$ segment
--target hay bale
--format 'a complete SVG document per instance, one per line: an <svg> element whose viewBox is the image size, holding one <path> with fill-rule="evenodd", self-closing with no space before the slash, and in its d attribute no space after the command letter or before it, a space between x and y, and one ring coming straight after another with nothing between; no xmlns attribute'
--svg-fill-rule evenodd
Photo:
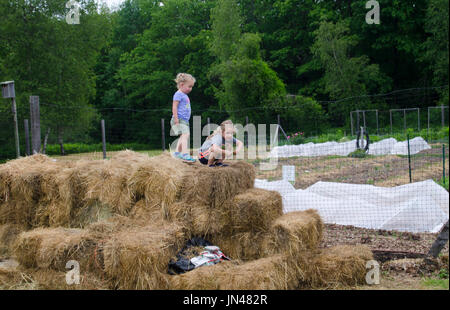
<svg viewBox="0 0 450 310"><path fill-rule="evenodd" d="M143 199L137 202L134 206L129 215L131 219L142 222L151 223L161 222L164 221L165 217L162 210L161 205L157 202L150 200L147 201Z"/></svg>
<svg viewBox="0 0 450 310"><path fill-rule="evenodd" d="M127 215L134 203L135 195L128 185L130 178L137 169L139 169L140 165L150 160L149 156L138 153L129 151L123 151L115 155L111 160L102 162L102 165L98 165L86 178L87 189L85 200L97 200L104 204L110 205L115 213L123 215Z"/></svg>
<svg viewBox="0 0 450 310"><path fill-rule="evenodd" d="M110 217L114 214L127 215L130 211L134 204L134 194L131 190L128 185L130 177L139 166L139 164L149 159L148 156L129 151L124 151L117 154L110 160L80 160L75 162L72 167L66 169L61 172L58 178L60 197L65 208L60 208L58 204L52 205L47 210L50 215L50 222L51 226L62 226L83 227L90 223Z"/></svg>
<svg viewBox="0 0 450 310"><path fill-rule="evenodd" d="M366 265L367 261L372 260L373 256L371 250L367 246L361 245L352 246L348 245L341 245L322 250L316 255L312 257L309 264L303 285L312 288L335 288L341 286L352 286L365 283L365 276L367 272Z"/></svg>
<svg viewBox="0 0 450 310"><path fill-rule="evenodd" d="M135 197L136 201L143 199L148 203L155 203L160 204L164 214L166 209L170 204L174 203L180 189L184 172L190 167L179 160L172 158L167 152L161 155L153 157L139 165L128 181L128 185Z"/></svg>
<svg viewBox="0 0 450 310"><path fill-rule="evenodd" d="M193 205L207 205L213 208L217 208L236 195L241 193L248 189L253 188L255 177L255 171L253 165L245 162L230 163L229 167L211 169L202 165L192 165L191 169L186 170L182 183L182 187L180 191L180 201Z"/></svg>
<svg viewBox="0 0 450 310"><path fill-rule="evenodd" d="M270 254L277 253L283 253L289 256L295 257L305 250L316 249L321 240L323 231L323 223L317 211L310 209L312 210L290 212L285 214L277 219L275 221L272 225L271 230L265 241L266 252Z"/></svg>
<svg viewBox="0 0 450 310"><path fill-rule="evenodd" d="M31 231L25 232L19 235L14 246L14 252L17 259L22 266L29 268L54 269L54 270L65 271L66 263L70 260L75 260L79 262L81 268L85 270L95 269L93 257L96 246L96 242L89 234L86 230L63 228L38 228Z"/></svg>
<svg viewBox="0 0 450 310"><path fill-rule="evenodd" d="M21 227L19 225L13 224L2 224L4 225L0 225L0 259L3 255L3 257L9 257L12 253L11 248L15 241L17 237L22 231Z"/></svg>
<svg viewBox="0 0 450 310"><path fill-rule="evenodd" d="M35 154L35 155L24 157L17 159L11 160L3 164L0 164L0 184L4 185L9 183L10 177L16 174L20 173L30 167L36 164L48 163L54 161L47 156L42 154Z"/></svg>
<svg viewBox="0 0 450 310"><path fill-rule="evenodd" d="M287 258L282 255L276 255L269 257L260 259L249 262L243 263L239 261L225 261L215 265L200 267L181 275L170 276L170 289L181 290L275 290L296 289L298 273Z"/></svg>
<svg viewBox="0 0 450 310"><path fill-rule="evenodd" d="M150 226L132 229L117 233L112 235L110 239L105 244L103 248L105 271L112 281L113 288L126 289L168 289L168 278L167 270L170 259L181 249L185 242L185 237L183 227L176 224L162 226Z"/></svg>
<svg viewBox="0 0 450 310"><path fill-rule="evenodd" d="M274 220L283 215L281 195L277 192L254 188L246 191L234 197L233 201L226 207L229 208L230 221L229 223L232 227L232 233L241 232L267 232Z"/></svg>
<svg viewBox="0 0 450 310"><path fill-rule="evenodd" d="M21 267L10 270L5 270L0 267L0 289L15 290L100 290L104 290L109 289L107 280L96 274L86 271L80 270L80 283L67 284L66 279L66 275L67 271L58 271L47 269L30 269Z"/></svg>
<svg viewBox="0 0 450 310"><path fill-rule="evenodd" d="M35 155L9 162L6 167L3 167L1 174L2 174L0 183L3 183L3 193L4 201L0 208L0 222L5 223L14 223L23 225L27 229L38 226L43 221L41 211L42 207L52 200L50 197L54 196L58 187L55 178L61 170L71 164L53 160L44 155L37 154ZM16 166L20 162L20 167Z"/></svg>
<svg viewBox="0 0 450 310"><path fill-rule="evenodd" d="M224 234L215 234L204 237L213 244L218 246L223 252L226 255L232 259L237 259L245 261L253 260L268 256L270 254L267 250L267 240L268 236L267 233L261 232L246 232L242 233L236 233L232 235Z"/></svg>
<svg viewBox="0 0 450 310"><path fill-rule="evenodd" d="M145 161L149 160L150 157L146 154L141 153L126 149L127 150L117 152L111 157L111 161L116 162L126 162L133 165L141 163Z"/></svg>
<svg viewBox="0 0 450 310"><path fill-rule="evenodd" d="M244 192L233 197L221 205L214 208L209 205L195 204L177 203L169 207L169 212L172 217L190 224L192 235L202 236L218 234L222 236L232 236L238 233L244 233L248 232L255 233L269 231L271 225L275 219L282 215L282 201L279 193L260 189L249 189Z"/></svg>

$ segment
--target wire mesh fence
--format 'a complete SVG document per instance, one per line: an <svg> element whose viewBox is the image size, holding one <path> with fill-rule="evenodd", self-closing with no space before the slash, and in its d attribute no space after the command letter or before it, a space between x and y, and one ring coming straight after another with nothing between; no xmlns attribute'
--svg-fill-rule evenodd
<svg viewBox="0 0 450 310"><path fill-rule="evenodd" d="M256 173L255 187L277 191L282 195L284 212L311 209L317 209L326 225L335 225L371 231L392 231L414 233L437 233L448 220L448 186L449 170L448 115L441 112L449 107L432 107L428 108L408 108L396 110L358 110L350 112L347 125L333 131L323 131L320 127L320 118L314 116L306 134L294 119L282 117L290 114L290 109L280 116L279 110L260 109L269 119L264 129L258 127L248 110L234 111L234 117L242 121L241 126L253 124L257 130L256 137L250 138L248 132L241 135L245 147L242 159L254 165ZM154 156L170 150L171 145L177 137L170 132L171 109L145 110L109 108L97 109L90 107L62 107L41 101L41 118L42 152L46 141L45 152L56 158L66 160L110 158L117 151L130 149ZM229 111L210 110L194 112L191 123L190 151L197 158L198 149L212 131L224 120L230 118ZM25 141L25 119L30 119L28 110L19 109L19 121L21 154L25 155L28 148ZM10 110L5 104L1 109L0 131L13 135ZM271 136L270 124L276 124L276 144ZM266 146L263 152L250 141L263 142ZM357 127L367 129L368 135L357 136ZM1 137L3 143L14 145L14 140ZM195 127L200 128L200 136L193 134ZM301 104L291 110L294 116ZM104 119L104 140L101 123ZM229 162L238 160L230 157Z"/></svg>

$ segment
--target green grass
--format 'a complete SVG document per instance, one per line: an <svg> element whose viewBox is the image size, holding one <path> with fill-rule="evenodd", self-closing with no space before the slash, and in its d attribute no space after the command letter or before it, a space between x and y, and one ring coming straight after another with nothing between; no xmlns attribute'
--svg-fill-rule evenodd
<svg viewBox="0 0 450 310"><path fill-rule="evenodd" d="M445 179L445 183L443 178L442 177L439 181L436 182L443 187L448 191L449 191L449 182L448 178Z"/></svg>
<svg viewBox="0 0 450 310"><path fill-rule="evenodd" d="M428 278L424 278L423 281L423 285L428 287L438 289L442 289L449 290L449 279L444 279Z"/></svg>
<svg viewBox="0 0 450 310"><path fill-rule="evenodd" d="M81 153L102 152L102 143L95 144L73 143L64 144L65 154L67 155ZM151 149L149 145L136 143L112 144L108 144L107 142L106 147L106 151L118 151L128 149L135 151L139 151ZM47 145L46 155L60 155L60 145L56 144Z"/></svg>

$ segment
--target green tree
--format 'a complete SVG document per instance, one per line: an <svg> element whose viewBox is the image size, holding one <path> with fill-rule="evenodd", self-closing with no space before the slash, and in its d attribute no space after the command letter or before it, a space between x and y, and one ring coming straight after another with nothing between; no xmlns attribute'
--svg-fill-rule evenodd
<svg viewBox="0 0 450 310"><path fill-rule="evenodd" d="M221 81L215 88L215 94L221 108L225 109L234 121L244 122L247 115L252 123L262 123L274 121L280 99L284 97L286 93L284 84L277 76L276 72L272 70L266 62L262 60L260 49L260 35L249 33L242 34L240 30L241 22L240 12L235 0L219 0L211 15L213 43L210 49L218 59L218 63L212 67L210 75L212 79L217 78Z"/></svg>
<svg viewBox="0 0 450 310"><path fill-rule="evenodd" d="M352 49L358 42L357 36L349 34L349 29L348 24L344 21L340 21L335 24L324 20L315 32L316 40L312 47L312 52L321 65L325 73L323 78L325 89L333 100L345 99L347 100L329 104L328 113L335 125L342 126L347 118L348 113L354 109L368 108L368 98L350 99L356 97L361 97L367 95L369 87L382 91L386 91L389 80L381 73L377 64L370 64L369 58L364 55L357 57L352 57Z"/></svg>
<svg viewBox="0 0 450 310"><path fill-rule="evenodd" d="M440 91L441 95L440 103L444 105L448 105L449 97L449 91L448 87L449 79L449 2L445 0L430 0L426 16L425 29L429 36L424 44L425 51L423 58L430 64L429 68L433 73L433 84L436 86L442 86L446 85L448 86Z"/></svg>
<svg viewBox="0 0 450 310"><path fill-rule="evenodd" d="M160 124L160 118L170 119L172 98L176 90L176 86L173 80L178 72L188 72L196 76L197 82L190 96L193 115L197 115L206 110L211 103L212 96L208 92L209 85L206 74L213 60L208 49L210 37L208 31L210 10L214 2L197 0L166 0L163 6L156 6L152 8L150 13L151 19L149 26L142 34L137 37L137 46L129 52L124 52L120 58L120 68L116 75L118 84L124 91L127 102L127 107L134 110L152 110L147 113L135 113L128 123L124 133L124 137L132 137L139 142L144 142L159 146L161 141L159 132L155 131L154 124Z"/></svg>
<svg viewBox="0 0 450 310"><path fill-rule="evenodd" d="M59 0L9 0L1 3L0 10L3 17L0 26L0 42L7 47L5 54L1 61L3 70L0 74L1 80L8 79L15 80L18 106L19 122L28 117L29 108L28 99L30 95L39 95L41 104L41 120L43 129L50 127L62 143L64 135L69 133L73 137L84 136L95 117L95 111L89 107L89 100L95 93L94 75L92 69L97 60L98 52L105 43L109 30L109 23L105 7L98 13L96 3L91 0L80 1L80 24L72 25L67 24L65 17L67 10L65 6L67 1Z"/></svg>

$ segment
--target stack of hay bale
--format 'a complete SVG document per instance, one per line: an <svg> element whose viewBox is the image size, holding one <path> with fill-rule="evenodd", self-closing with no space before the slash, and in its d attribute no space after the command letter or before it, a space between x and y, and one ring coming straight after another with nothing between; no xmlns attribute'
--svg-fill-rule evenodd
<svg viewBox="0 0 450 310"><path fill-rule="evenodd" d="M152 157L125 150L109 160L68 162L56 161L40 154L11 161L0 166L0 255L14 256L25 271L40 275L39 279L49 279L41 275L46 272L55 274L54 280L67 272L66 263L71 260L77 260L86 279L84 287L92 288L92 284L113 289L289 289L327 287L343 284L352 285L364 282L366 261L372 258L370 250L364 246L317 249L322 236L323 223L315 210L282 214L282 197L276 192L254 188L255 173L253 165L243 162L234 162L229 167L211 168L197 164L189 165L173 158L168 153ZM213 266L201 267L181 275L168 275L168 264L191 237L201 237L218 246L231 260ZM53 288L49 283L43 286ZM59 288L66 288L65 282Z"/></svg>

